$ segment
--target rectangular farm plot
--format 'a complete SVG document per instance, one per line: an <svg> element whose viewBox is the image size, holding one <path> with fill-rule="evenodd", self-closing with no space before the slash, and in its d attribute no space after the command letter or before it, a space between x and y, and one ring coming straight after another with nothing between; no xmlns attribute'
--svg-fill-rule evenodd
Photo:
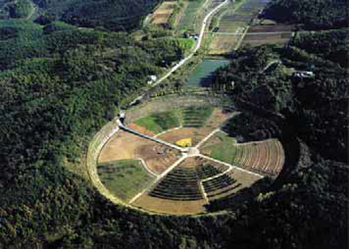
<svg viewBox="0 0 349 249"><path fill-rule="evenodd" d="M249 33L253 33L268 32L291 32L295 30L295 29L294 25L275 24L274 24L272 25L255 25L250 27L249 29Z"/></svg>
<svg viewBox="0 0 349 249"><path fill-rule="evenodd" d="M219 27L219 31L217 32L235 33L237 33L242 30L247 26L248 22L242 21L233 21L229 18L227 17L223 17L220 22Z"/></svg>
<svg viewBox="0 0 349 249"><path fill-rule="evenodd" d="M174 110L174 111L155 113L137 120L135 122L136 125L140 126L153 133L153 134L157 134L162 132L163 131L180 126L180 122L178 116L177 111Z"/></svg>
<svg viewBox="0 0 349 249"><path fill-rule="evenodd" d="M241 38L241 35L229 34L215 34L213 40L210 45L210 51L209 53L213 55L217 55L231 53L235 48L237 44Z"/></svg>
<svg viewBox="0 0 349 249"><path fill-rule="evenodd" d="M151 184L156 178L155 176L147 171L140 160L122 160L118 161L113 161L97 165L98 174L102 182L111 193L122 200L126 202L130 201L133 197L144 189L150 186Z"/></svg>
<svg viewBox="0 0 349 249"><path fill-rule="evenodd" d="M151 18L151 23L159 25L161 24L165 24L167 23L169 18L173 12L175 7L177 4L176 2L170 1L164 1L159 7L152 15Z"/></svg>
<svg viewBox="0 0 349 249"><path fill-rule="evenodd" d="M247 33L243 40L242 45L244 45L248 44L252 46L258 46L266 44L287 44L290 40L292 37L292 32L285 32L280 33L269 33L271 34L265 33L262 34L258 33Z"/></svg>
<svg viewBox="0 0 349 249"><path fill-rule="evenodd" d="M199 0L195 1L188 1L187 10L186 8L185 12L181 18L179 24L179 30L184 30L193 29L195 28L195 24L196 16L203 5L205 1L206 0Z"/></svg>

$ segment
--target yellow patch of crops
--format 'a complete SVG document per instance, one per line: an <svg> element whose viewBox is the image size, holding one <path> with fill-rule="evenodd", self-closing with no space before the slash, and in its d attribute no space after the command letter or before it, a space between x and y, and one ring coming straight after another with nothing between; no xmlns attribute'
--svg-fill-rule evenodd
<svg viewBox="0 0 349 249"><path fill-rule="evenodd" d="M176 142L176 145L183 147L191 147L192 145L192 139L190 138L184 138L186 139L182 139Z"/></svg>

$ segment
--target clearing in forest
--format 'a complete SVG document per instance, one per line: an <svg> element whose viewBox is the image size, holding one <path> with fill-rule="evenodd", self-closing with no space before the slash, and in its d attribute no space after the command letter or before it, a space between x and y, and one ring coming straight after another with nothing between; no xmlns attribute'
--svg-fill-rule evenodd
<svg viewBox="0 0 349 249"><path fill-rule="evenodd" d="M166 109L162 108L160 113L155 108L143 116L140 110L133 123L126 125L140 132L158 138L157 142L120 129L105 145L100 153L97 171L102 183L119 199L135 207L152 212L179 215L186 215L206 213L212 205L222 203L238 194L238 199L248 198L243 189L248 188L256 183L265 175L276 175L280 172L284 162L284 156L282 147L279 141L274 139L243 144L238 144L235 139L220 130L222 126L236 114L236 112L224 111L220 108L214 108L203 103L203 105L190 105ZM184 151L162 144L160 140L190 148Z"/></svg>

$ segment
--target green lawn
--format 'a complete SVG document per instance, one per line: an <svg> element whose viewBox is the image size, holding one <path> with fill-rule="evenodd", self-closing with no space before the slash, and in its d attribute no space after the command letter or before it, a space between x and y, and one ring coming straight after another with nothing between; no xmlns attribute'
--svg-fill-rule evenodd
<svg viewBox="0 0 349 249"><path fill-rule="evenodd" d="M149 173L142 165L141 161L137 160L119 160L98 165L98 174L102 182L109 190L112 193L117 197L126 202L130 201L135 195L139 193L144 189L150 186L150 185L156 177Z"/></svg>
<svg viewBox="0 0 349 249"><path fill-rule="evenodd" d="M236 141L234 138L230 137L224 133L220 132L217 132L214 137L218 137L220 141L219 143L205 147L203 148L211 150L211 152L209 156L215 159L231 164L233 163L237 152L239 149L239 147L233 145Z"/></svg>
<svg viewBox="0 0 349 249"><path fill-rule="evenodd" d="M208 120L211 116L214 109L215 108L209 107L188 107L182 110L182 112L183 126L188 127L201 127L205 125Z"/></svg>
<svg viewBox="0 0 349 249"><path fill-rule="evenodd" d="M172 111L156 113L155 113L140 119L135 122L138 125L144 127L148 130L153 132L156 134L166 130L180 126L180 122L176 110Z"/></svg>

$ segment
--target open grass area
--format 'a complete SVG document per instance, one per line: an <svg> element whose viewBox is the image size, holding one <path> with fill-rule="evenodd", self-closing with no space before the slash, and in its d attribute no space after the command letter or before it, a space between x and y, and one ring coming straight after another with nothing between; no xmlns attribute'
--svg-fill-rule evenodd
<svg viewBox="0 0 349 249"><path fill-rule="evenodd" d="M119 160L117 161L113 161L101 164L98 165L98 174L102 182L109 190L113 194L117 197L126 202L130 201L133 197L151 184L155 178L155 176L149 173L142 165L141 161L137 160Z"/></svg>
<svg viewBox="0 0 349 249"><path fill-rule="evenodd" d="M212 144L208 143L207 146L203 145L203 153L213 158L230 164L234 161L238 147L232 145L236 143L236 141L234 138L230 137L226 134L222 132L217 132L212 140Z"/></svg>
<svg viewBox="0 0 349 249"><path fill-rule="evenodd" d="M136 124L145 128L150 131L154 132L156 134L166 130L180 126L180 122L178 118L177 111L173 110L173 111L164 112L156 113L150 115L135 121Z"/></svg>
<svg viewBox="0 0 349 249"><path fill-rule="evenodd" d="M209 107L188 107L184 109L183 108L182 114L183 122L183 126L186 127L203 127L211 116L214 109L215 108Z"/></svg>

